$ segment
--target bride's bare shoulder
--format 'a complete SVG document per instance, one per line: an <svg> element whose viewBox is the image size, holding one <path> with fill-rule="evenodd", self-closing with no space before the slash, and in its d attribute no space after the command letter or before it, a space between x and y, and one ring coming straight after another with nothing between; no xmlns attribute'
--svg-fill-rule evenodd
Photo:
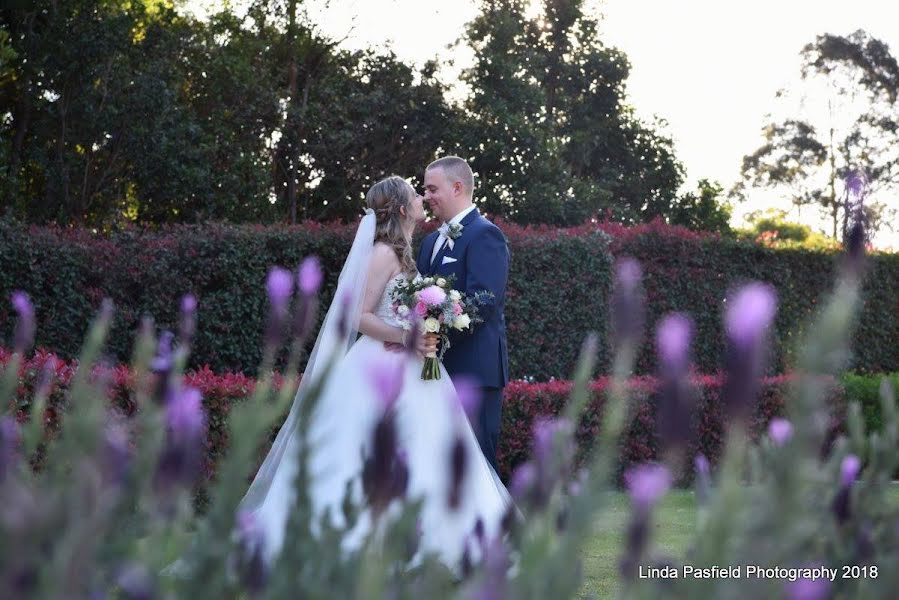
<svg viewBox="0 0 899 600"><path fill-rule="evenodd" d="M379 241L374 244L372 256L372 265L379 269L388 269L392 270L399 266L399 260L394 249L390 245Z"/></svg>

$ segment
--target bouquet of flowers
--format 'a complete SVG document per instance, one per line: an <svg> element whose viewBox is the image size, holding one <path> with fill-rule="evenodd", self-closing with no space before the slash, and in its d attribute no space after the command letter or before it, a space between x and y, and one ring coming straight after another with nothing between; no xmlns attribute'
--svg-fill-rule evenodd
<svg viewBox="0 0 899 600"><path fill-rule="evenodd" d="M418 277L399 283L392 292L392 307L397 319L405 330L411 329L413 320L419 320L423 332L437 334L440 344L440 352L426 355L422 373L422 380L440 379L439 361L450 346L448 334L451 330L471 332L472 325L484 321L478 314L478 309L492 294L486 291L470 295L464 295L453 288L454 276L444 277Z"/></svg>

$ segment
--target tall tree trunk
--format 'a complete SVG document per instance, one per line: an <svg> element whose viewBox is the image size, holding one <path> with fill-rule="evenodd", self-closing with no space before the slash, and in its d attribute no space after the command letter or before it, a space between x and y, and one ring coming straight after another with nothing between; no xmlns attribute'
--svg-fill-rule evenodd
<svg viewBox="0 0 899 600"><path fill-rule="evenodd" d="M834 147L834 129L832 124L829 130L829 152L830 172L829 176L830 202L832 218L833 231L832 236L834 240L838 239L838 215L839 207L836 198L836 191L835 187L836 175L835 152ZM830 101L828 105L830 109Z"/></svg>
<svg viewBox="0 0 899 600"><path fill-rule="evenodd" d="M288 4L288 27L287 36L289 57L288 58L288 91L289 97L285 127L285 136L288 153L286 165L287 169L287 197L290 208L290 222L294 225L297 221L297 160L298 162L296 143L298 138L296 128L296 107L298 100L298 81L296 16L297 0L290 0Z"/></svg>
<svg viewBox="0 0 899 600"><path fill-rule="evenodd" d="M19 89L16 109L13 111L14 131L12 150L8 172L8 177L16 177L20 165L23 161L24 142L30 125L33 105L32 90L32 63L24 63L23 68L23 81ZM34 13L30 13L26 18L26 40L24 45L27 57L31 55L30 47L33 39Z"/></svg>

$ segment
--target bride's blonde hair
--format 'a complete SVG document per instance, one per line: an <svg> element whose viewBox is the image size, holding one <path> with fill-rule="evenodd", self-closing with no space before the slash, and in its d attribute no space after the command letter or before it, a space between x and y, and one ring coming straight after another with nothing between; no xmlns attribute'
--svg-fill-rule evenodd
<svg viewBox="0 0 899 600"><path fill-rule="evenodd" d="M366 205L373 210L376 216L376 225L375 242L382 242L393 248L404 272L408 274L415 272L415 263L412 256L411 238L407 237L404 228L405 221L412 218L411 211L411 205L415 192L411 185L401 177L393 175L377 182L369 189L366 195ZM402 206L405 210L405 216L399 211Z"/></svg>

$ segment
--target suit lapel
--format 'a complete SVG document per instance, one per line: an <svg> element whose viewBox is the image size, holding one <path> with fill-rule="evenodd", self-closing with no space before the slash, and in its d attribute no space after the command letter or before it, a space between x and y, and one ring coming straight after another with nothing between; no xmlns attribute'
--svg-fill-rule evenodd
<svg viewBox="0 0 899 600"><path fill-rule="evenodd" d="M435 231L426 238L423 244L424 255L423 260L427 261L427 265L426 272L430 275L435 274L442 265L443 258L449 250L449 243L445 242L440 250L431 263L430 257L433 252L434 246L439 238L439 233ZM465 235L464 228L480 217L479 211L476 207L464 217L460 223L464 229L459 239L453 241L453 247L454 249L464 235ZM420 268L419 272L424 272Z"/></svg>
<svg viewBox="0 0 899 600"><path fill-rule="evenodd" d="M438 233L435 231L430 234L423 240L422 251L420 255L421 261L419 265L419 273L431 273L431 256L434 246L438 237Z"/></svg>
<svg viewBox="0 0 899 600"><path fill-rule="evenodd" d="M448 241L445 242L433 261L431 269L432 273L436 273L442 265L443 258L447 252L449 247Z"/></svg>

